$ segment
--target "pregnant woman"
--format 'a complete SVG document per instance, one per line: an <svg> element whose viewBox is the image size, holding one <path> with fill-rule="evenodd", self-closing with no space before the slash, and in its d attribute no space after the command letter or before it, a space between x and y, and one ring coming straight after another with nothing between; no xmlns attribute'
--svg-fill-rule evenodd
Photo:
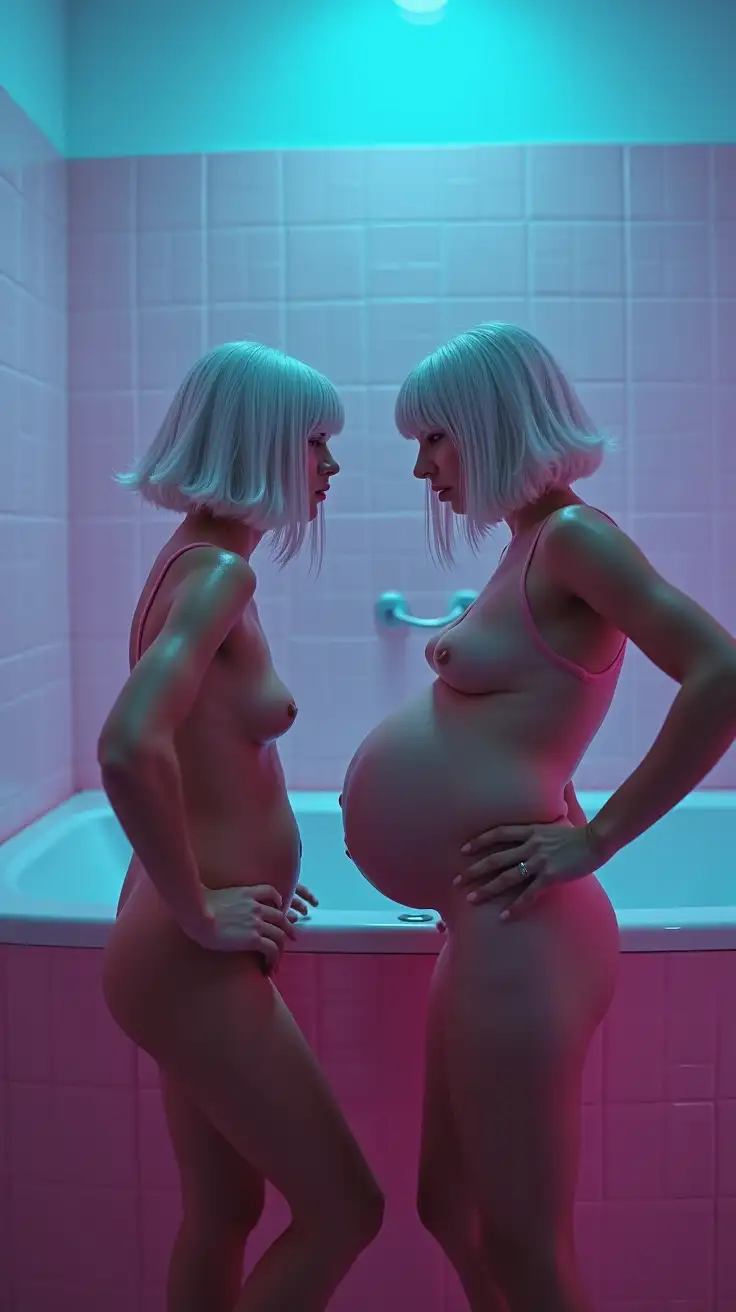
<svg viewBox="0 0 736 1312"><path fill-rule="evenodd" d="M346 844L360 871L384 894L408 906L438 909L448 930L431 985L418 1202L419 1215L457 1270L473 1312L587 1312L591 1307L577 1267L573 1235L582 1074L588 1047L614 992L619 944L615 914L593 871L680 801L719 760L736 735L736 644L714 619L660 576L622 530L571 491L571 484L598 468L606 446L545 346L519 327L490 323L458 337L426 359L405 381L397 402L397 426L420 446L414 474L427 481L434 543L441 560L451 559L456 515L473 545L504 519L513 537L497 569L470 610L426 646L434 682L370 733L349 766L342 797ZM569 781L609 709L629 638L681 687L652 750L589 824Z"/></svg>
<svg viewBox="0 0 736 1312"><path fill-rule="evenodd" d="M296 717L296 705L273 667L254 601L255 577L248 559L264 533L272 530L283 560L296 554L338 468L326 440L342 426L342 406L329 381L296 361L259 345L240 342L215 348L189 371L155 439L135 473L122 479L150 501L186 515L152 566L132 621L129 676L101 732L99 756L105 790L134 851L104 960L103 987L110 1012L123 1031L158 1063L168 1126L180 1173L183 1218L171 1256L167 1307L176 1312L322 1312L338 1283L381 1226L383 1197L306 1042L271 980L296 914L312 896L297 883L301 845L276 745ZM267 1179L280 1191L291 1209L291 1224L260 1259L241 1290L245 1241L261 1215Z"/></svg>

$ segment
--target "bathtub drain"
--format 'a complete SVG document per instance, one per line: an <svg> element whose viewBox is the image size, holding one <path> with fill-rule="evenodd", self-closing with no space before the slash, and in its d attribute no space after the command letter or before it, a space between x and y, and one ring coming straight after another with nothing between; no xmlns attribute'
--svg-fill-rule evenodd
<svg viewBox="0 0 736 1312"><path fill-rule="evenodd" d="M416 913L403 913L398 915L398 920L407 923L431 923L434 919L433 914L428 912Z"/></svg>

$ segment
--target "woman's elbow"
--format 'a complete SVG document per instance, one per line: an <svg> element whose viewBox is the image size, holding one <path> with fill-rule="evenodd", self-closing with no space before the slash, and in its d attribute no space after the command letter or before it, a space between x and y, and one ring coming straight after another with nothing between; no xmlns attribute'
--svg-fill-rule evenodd
<svg viewBox="0 0 736 1312"><path fill-rule="evenodd" d="M108 721L101 730L97 745L97 760L103 775L119 775L136 769L146 752L145 744L141 736L113 722Z"/></svg>

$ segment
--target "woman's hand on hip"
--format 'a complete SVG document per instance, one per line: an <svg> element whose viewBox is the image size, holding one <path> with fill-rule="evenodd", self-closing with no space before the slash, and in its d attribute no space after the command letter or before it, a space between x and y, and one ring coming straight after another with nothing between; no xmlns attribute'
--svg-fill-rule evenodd
<svg viewBox="0 0 736 1312"><path fill-rule="evenodd" d="M266 885L205 889L205 902L207 917L197 929L187 931L203 948L223 952L257 952L261 954L269 971L277 967L287 936L296 939L296 932L288 916L282 909L282 897L275 888Z"/></svg>
<svg viewBox="0 0 736 1312"><path fill-rule="evenodd" d="M473 862L453 882L459 888L472 887L467 900L480 903L513 890L519 890L518 894L504 911L501 918L506 920L524 910L546 889L555 884L576 880L592 874L601 863L588 825L572 826L567 821L547 824L508 825L492 828L464 845L461 850L464 855L480 853L489 848L494 848L492 853Z"/></svg>
<svg viewBox="0 0 736 1312"><path fill-rule="evenodd" d="M307 903L313 907L318 907L318 899L304 884L297 884L294 895L291 902L291 909L288 915L289 922L294 923L298 918L295 912L305 916L309 915L309 907Z"/></svg>

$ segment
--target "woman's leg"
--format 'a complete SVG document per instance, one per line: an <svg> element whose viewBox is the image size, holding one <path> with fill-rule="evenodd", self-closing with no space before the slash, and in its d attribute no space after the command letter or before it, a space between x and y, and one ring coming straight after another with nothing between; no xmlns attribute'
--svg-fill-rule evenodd
<svg viewBox="0 0 736 1312"><path fill-rule="evenodd" d="M445 944L433 973L428 1007L425 1079L417 1204L419 1217L425 1227L439 1243L458 1275L472 1312L505 1312L506 1305L492 1271L490 1259L481 1234L479 1209L468 1178L450 1099L446 1068L445 1011L443 986L447 968L449 944Z"/></svg>
<svg viewBox="0 0 736 1312"><path fill-rule="evenodd" d="M461 911L454 924L446 980L446 1068L452 1108L468 1176L481 1216L481 1230L489 1261L512 1312L590 1312L591 1304L580 1279L574 1245L574 1202L578 1175L581 1079L590 1041L612 998L617 971L618 932L613 912L597 880L590 880L549 892L521 918L503 925L498 919L500 908L491 903Z"/></svg>
<svg viewBox="0 0 736 1312"><path fill-rule="evenodd" d="M175 926L145 924L130 901L106 952L104 984L109 1008L125 1032L154 1058L163 1072L169 1119L182 1173L184 1225L173 1260L171 1296L176 1298L178 1271L197 1271L205 1286L215 1244L227 1257L227 1273L216 1287L224 1309L235 1287L236 1256L259 1209L260 1181L269 1180L291 1207L291 1223L259 1260L232 1307L247 1312L324 1312L333 1292L382 1224L383 1196L313 1054L271 980L263 975L256 955L208 953L185 938ZM203 1300L181 1304L187 1312L214 1312L211 1291L203 1289ZM213 1198L219 1177L232 1185L226 1204ZM221 1224L227 1236L219 1242L215 1233ZM217 1210L215 1218L207 1215L211 1203ZM229 1157L216 1135L233 1151Z"/></svg>
<svg viewBox="0 0 736 1312"><path fill-rule="evenodd" d="M172 1144L179 1169L183 1218L173 1248L168 1277L167 1312L232 1312L241 1289L245 1244L262 1213L265 1195L265 1180L243 1159L202 1114L175 1082L161 1073L161 1085L165 1112Z"/></svg>

